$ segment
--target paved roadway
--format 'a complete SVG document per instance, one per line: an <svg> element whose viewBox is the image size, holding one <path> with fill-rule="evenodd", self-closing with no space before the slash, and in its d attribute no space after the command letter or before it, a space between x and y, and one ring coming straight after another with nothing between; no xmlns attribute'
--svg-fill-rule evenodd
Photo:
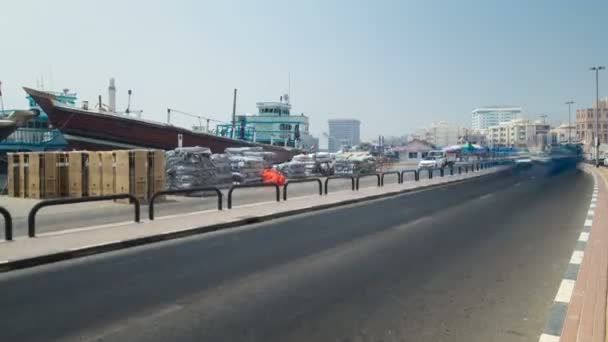
<svg viewBox="0 0 608 342"><path fill-rule="evenodd" d="M145 246L0 275L0 332L3 341L386 341L536 341L544 325L545 318L582 227L592 191L592 178L577 169L550 176L537 167L529 171L491 176L471 183L457 184L381 200L277 220L233 230Z"/></svg>

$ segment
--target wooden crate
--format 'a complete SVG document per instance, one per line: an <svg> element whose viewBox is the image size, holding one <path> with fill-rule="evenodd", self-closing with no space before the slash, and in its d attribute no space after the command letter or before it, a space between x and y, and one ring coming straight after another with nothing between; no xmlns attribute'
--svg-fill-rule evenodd
<svg viewBox="0 0 608 342"><path fill-rule="evenodd" d="M114 174L114 184L116 193L130 193L130 154L128 150L119 150L114 152L115 163Z"/></svg>
<svg viewBox="0 0 608 342"><path fill-rule="evenodd" d="M150 167L149 178L149 196L151 197L154 193L159 192L165 190L165 151L161 150L152 150L149 154L149 163Z"/></svg>
<svg viewBox="0 0 608 342"><path fill-rule="evenodd" d="M60 180L58 164L59 160L59 154L52 152L48 152L39 154L40 164L40 170L41 198L50 198L59 197L59 184Z"/></svg>
<svg viewBox="0 0 608 342"><path fill-rule="evenodd" d="M106 195L114 194L114 153L111 151L98 152L101 160L101 179L102 183L101 194Z"/></svg>
<svg viewBox="0 0 608 342"><path fill-rule="evenodd" d="M132 172L130 172L131 176L131 184L130 193L134 195L137 198L142 201L147 201L148 197L148 165L148 150L135 150L130 152L131 158L131 166Z"/></svg>
<svg viewBox="0 0 608 342"><path fill-rule="evenodd" d="M98 152L87 152L86 168L87 178L87 187L86 187L88 196L100 196L102 193L102 184L101 157Z"/></svg>
<svg viewBox="0 0 608 342"><path fill-rule="evenodd" d="M43 171L44 163L44 154L37 152L31 152L27 153L28 159L28 176L27 185L28 189L29 197L38 199L44 197L43 182L44 184L44 175Z"/></svg>
<svg viewBox="0 0 608 342"><path fill-rule="evenodd" d="M7 191L9 197L19 197L19 156L13 153L7 153L8 168L7 173Z"/></svg>
<svg viewBox="0 0 608 342"><path fill-rule="evenodd" d="M69 190L69 161L67 152L56 152L58 156L58 161L57 165L59 177L58 178L59 182L58 185L59 197L68 197L70 193Z"/></svg>
<svg viewBox="0 0 608 342"><path fill-rule="evenodd" d="M75 151L67 153L68 167L68 179L69 183L68 188L68 195L71 197L82 197L86 193L85 189L87 189L86 184L86 166L87 154L82 152Z"/></svg>
<svg viewBox="0 0 608 342"><path fill-rule="evenodd" d="M18 169L19 175L18 183L19 191L19 197L25 198L29 197L29 185L28 181L29 175L29 154L21 152L16 154L19 161L19 165Z"/></svg>

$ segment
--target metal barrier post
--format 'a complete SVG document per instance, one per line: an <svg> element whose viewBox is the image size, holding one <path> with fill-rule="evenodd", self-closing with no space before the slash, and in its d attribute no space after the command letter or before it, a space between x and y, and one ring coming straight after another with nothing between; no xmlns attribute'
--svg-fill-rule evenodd
<svg viewBox="0 0 608 342"><path fill-rule="evenodd" d="M449 170L450 168L450 176L453 176L454 174L454 167L452 166L450 166Z"/></svg>
<svg viewBox="0 0 608 342"><path fill-rule="evenodd" d="M206 191L212 191L216 192L218 200L218 210L222 210L223 196L220 190L216 187L204 187L200 188L193 188L185 189L171 190L161 191L156 193L151 197L149 205L149 209L148 211L150 220L154 220L154 208L155 200L160 196L166 195L181 194L186 194L199 192Z"/></svg>
<svg viewBox="0 0 608 342"><path fill-rule="evenodd" d="M264 183L260 184L248 184L232 185L229 190L228 193L228 209L232 209L232 192L237 188L245 188L266 187L275 187L276 191L276 201L280 203L280 190L279 186L275 183Z"/></svg>
<svg viewBox="0 0 608 342"><path fill-rule="evenodd" d="M355 178L354 176L344 175L340 175L336 176L330 176L325 179L325 188L324 192L326 196L328 193L328 183L330 179L351 179L351 183L352 191L355 191Z"/></svg>
<svg viewBox="0 0 608 342"><path fill-rule="evenodd" d="M458 174L460 175L462 172L462 167L460 166L458 166Z"/></svg>
<svg viewBox="0 0 608 342"><path fill-rule="evenodd" d="M417 170L402 170L401 173L401 183L404 183L404 177L405 173L412 172L414 175L414 181L419 181L419 175Z"/></svg>
<svg viewBox="0 0 608 342"><path fill-rule="evenodd" d="M3 207L0 207L0 214L3 215L5 222L5 240L8 241L12 241L13 239L12 218L8 210Z"/></svg>
<svg viewBox="0 0 608 342"><path fill-rule="evenodd" d="M387 174L396 174L398 178L398 184L400 184L403 182L401 174L399 171L386 171L388 172L383 172L381 175L381 186L384 186L384 176Z"/></svg>
<svg viewBox="0 0 608 342"><path fill-rule="evenodd" d="M63 198L44 200L36 204L30 211L28 215L28 233L29 237L36 237L35 224L35 217L38 211L42 208L49 206L90 202L102 201L107 200L124 199L128 198L134 203L134 222L140 222L140 202L136 197L127 193L123 194L116 194L90 197L72 198Z"/></svg>
<svg viewBox="0 0 608 342"><path fill-rule="evenodd" d="M319 195L323 195L323 188L322 181L318 178L308 178L306 179L301 179L289 180L284 184L283 189L283 200L286 201L287 199L287 188L290 183L297 183L314 182L318 182L319 190Z"/></svg>
<svg viewBox="0 0 608 342"><path fill-rule="evenodd" d="M429 169L427 170L428 172L428 179L432 179L433 177L433 169Z"/></svg>
<svg viewBox="0 0 608 342"><path fill-rule="evenodd" d="M444 168L442 168L444 167L440 168L440 177L444 177Z"/></svg>
<svg viewBox="0 0 608 342"><path fill-rule="evenodd" d="M359 188L359 182L360 178L364 177L375 176L377 177L377 186L380 187L381 185L381 178L380 174L374 173L372 174L358 175L356 178L356 189L358 192Z"/></svg>

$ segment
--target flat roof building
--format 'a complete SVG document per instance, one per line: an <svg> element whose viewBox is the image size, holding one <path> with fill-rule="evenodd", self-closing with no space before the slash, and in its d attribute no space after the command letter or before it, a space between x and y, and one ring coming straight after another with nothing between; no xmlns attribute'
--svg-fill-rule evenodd
<svg viewBox="0 0 608 342"><path fill-rule="evenodd" d="M486 129L491 126L495 126L501 123L510 121L521 118L522 108L513 106L490 106L478 108L472 111L472 130L481 130Z"/></svg>
<svg viewBox="0 0 608 342"><path fill-rule="evenodd" d="M356 119L331 119L327 121L329 127L328 148L329 152L335 152L339 150L344 146L352 146L360 144L360 121Z"/></svg>

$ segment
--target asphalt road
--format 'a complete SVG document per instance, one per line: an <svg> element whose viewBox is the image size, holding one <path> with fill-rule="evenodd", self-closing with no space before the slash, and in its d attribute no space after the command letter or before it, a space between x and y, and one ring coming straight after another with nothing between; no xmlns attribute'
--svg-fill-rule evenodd
<svg viewBox="0 0 608 342"><path fill-rule="evenodd" d="M237 229L110 253L0 275L0 334L2 341L390 341L536 341L584 221L592 190L592 178L577 169L550 175L538 167L529 171L497 175L468 183L449 185L436 189L257 224Z"/></svg>

